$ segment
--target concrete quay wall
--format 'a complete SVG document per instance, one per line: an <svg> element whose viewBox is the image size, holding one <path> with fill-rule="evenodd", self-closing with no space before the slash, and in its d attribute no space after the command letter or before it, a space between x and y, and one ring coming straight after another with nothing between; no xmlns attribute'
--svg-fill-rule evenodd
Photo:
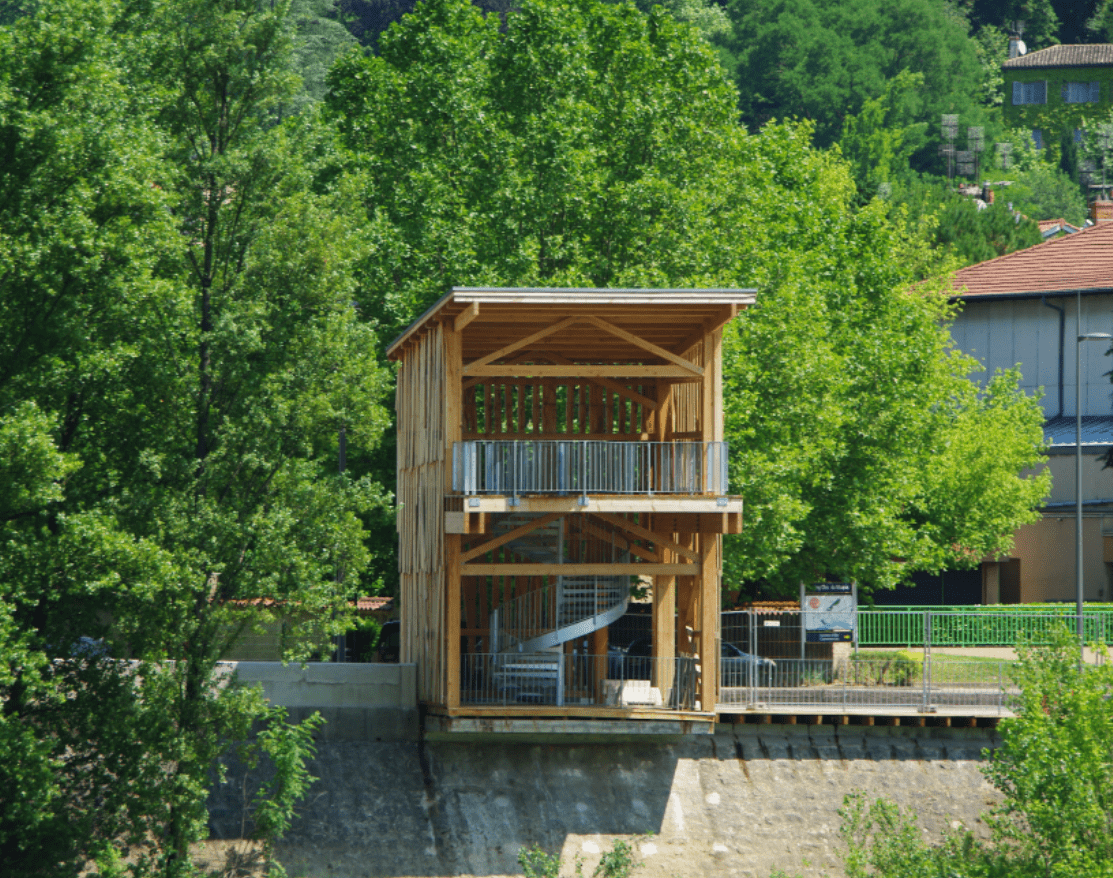
<svg viewBox="0 0 1113 878"><path fill-rule="evenodd" d="M961 824L983 835L982 813L999 799L979 771L985 749L996 746L995 730L852 726L722 725L715 734L652 742L531 743L527 741L423 742L398 734L394 739L370 740L354 728L322 738L311 771L318 776L278 854L291 875L354 878L521 875L516 858L521 847L535 845L563 855L565 875L572 875L578 857L587 876L616 837L632 841L638 849L638 878L684 878L701 876L768 876L776 869L807 876L842 875L837 812L846 793L856 790L891 798L916 815L928 835ZM236 837L241 826L242 780L234 769L227 784L213 792L211 829L214 840Z"/></svg>
<svg viewBox="0 0 1113 878"><path fill-rule="evenodd" d="M380 741L407 740L416 741L419 736L419 718L416 700L416 666L412 664L332 663L284 664L280 662L241 661L220 663L223 673L233 675L241 684L261 687L264 696L273 703L286 707L290 720L298 722L317 711L327 720L317 735L320 741L345 740Z"/></svg>

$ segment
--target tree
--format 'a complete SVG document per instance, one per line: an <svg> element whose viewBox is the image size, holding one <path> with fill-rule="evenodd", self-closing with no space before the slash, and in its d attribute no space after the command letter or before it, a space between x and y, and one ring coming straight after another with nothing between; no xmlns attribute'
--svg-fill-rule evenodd
<svg viewBox="0 0 1113 878"><path fill-rule="evenodd" d="M1013 184L1004 194L1013 204L1014 208L1035 220L1063 218L1080 227L1088 214L1086 204L1077 184L1058 168L1041 165L1015 175Z"/></svg>
<svg viewBox="0 0 1113 878"><path fill-rule="evenodd" d="M1037 405L1017 389L1015 380L998 379L979 394L968 378L976 364L950 347L946 300L928 285L910 289L917 266L931 259L922 242L890 215L883 204L875 201L859 212L828 217L824 227L792 230L794 249L766 264L758 303L724 342L725 395L732 452L731 487L747 499L747 521L743 533L726 543L724 580L733 584L762 583L769 590L792 594L799 583L831 576L859 582L864 591L893 586L914 571L973 564L984 554L1008 545L1015 527L1032 520L1049 486L1046 477L1022 478L1020 472L1040 462L1042 415ZM973 499L994 509L987 517L962 503ZM981 440L993 442L994 454L986 456Z"/></svg>
<svg viewBox="0 0 1113 878"><path fill-rule="evenodd" d="M214 762L261 720L284 755L305 749L255 691L232 686L215 671L221 652L253 618L252 602L264 597L298 609L310 640L343 625L347 600L360 586L369 553L360 516L383 504L381 489L359 473L336 474L336 434L372 448L385 424L386 371L377 364L377 339L355 312L355 262L365 243L354 220L353 182L330 166L331 134L312 113L282 118L300 83L290 72L293 35L286 6L242 0L171 0L133 7L104 0L44 3L0 33L0 152L4 157L0 271L0 467L12 478L0 497L0 789L20 791L18 801L0 811L0 868L6 875L51 874L95 861L112 862L123 844L136 874L189 875L189 845L206 830L205 796ZM297 759L282 759L289 775L274 787L259 826L279 829L300 784Z"/></svg>
<svg viewBox="0 0 1113 878"><path fill-rule="evenodd" d="M720 233L738 211L730 161L741 143L734 122L734 96L711 51L693 27L680 24L659 7L644 15L630 4L611 5L578 0L568 4L528 3L502 21L465 2L432 0L383 35L379 57L346 56L333 72L328 106L337 119L353 161L367 180L365 199L375 245L365 265L369 297L362 313L378 315L395 332L454 284L649 286L671 283L714 285L733 277L739 242Z"/></svg>
<svg viewBox="0 0 1113 878"><path fill-rule="evenodd" d="M886 85L880 98L866 99L858 116L849 115L845 118L839 142L839 149L850 164L859 191L868 197L877 193L882 183L890 186L898 176L907 172L910 158L924 139L927 124L912 122L910 102L913 96L923 85L923 74L912 74L905 69Z"/></svg>
<svg viewBox="0 0 1113 878"><path fill-rule="evenodd" d="M980 210L973 200L948 193L941 201L932 238L940 248L952 254L960 265L969 265L995 258L1020 249L1041 243L1043 238L1035 221L1020 214L1014 205L1012 210L1005 199L1012 196L1011 189L1002 191L1000 200Z"/></svg>
<svg viewBox="0 0 1113 878"><path fill-rule="evenodd" d="M1113 686L1113 667L1106 662L1080 670L1078 641L1061 626L1043 648L1020 643L1012 677L1021 690L1014 714L999 725L1000 743L983 770L988 780L1002 793L1003 802L988 818L993 842L981 843L965 832L949 834L936 846L925 840L915 821L884 800L868 803L860 796L847 797L841 833L848 846L847 874L853 878L869 874L885 878L949 875L960 876L1105 876L1113 874L1113 846L1108 829L1113 821L1113 716L1108 703Z"/></svg>
<svg viewBox="0 0 1113 878"><path fill-rule="evenodd" d="M1022 645L1013 678L1022 692L1015 717L1002 722L1002 744L994 753L985 775L1005 796L993 827L999 840L1013 847L1015 859L1027 864L1032 875L1113 875L1113 840L1108 831L1113 822L1113 712L1108 704L1113 687L1113 667L1107 661L1095 666L1081 666L1078 641L1063 627L1058 628L1048 649Z"/></svg>
<svg viewBox="0 0 1113 878"><path fill-rule="evenodd" d="M978 26L991 25L1011 32L1015 22L1023 22L1023 38L1030 52L1062 42L1086 41L1077 39L1088 15L1070 14L1066 23L1061 21L1056 9L1072 5L1077 9L1079 5L1092 6L1092 0L1083 0L1082 5L1075 0L991 0L974 0L971 4L971 18ZM1065 24L1066 33L1060 38L1060 29Z"/></svg>
<svg viewBox="0 0 1113 878"><path fill-rule="evenodd" d="M734 29L725 46L739 91L743 119L752 130L772 118L796 117L815 121L817 142L824 147L836 140L847 114L858 114L866 100L882 96L888 83L904 70L924 76L916 103L915 120L937 130L940 113L961 113L965 124L979 124L976 100L982 76L974 43L968 38L966 21L935 0L904 0L883 4L870 0L840 0L836 3L788 2L763 3L756 0L731 0L726 7ZM918 155L918 167L931 167L938 161L932 150Z"/></svg>
<svg viewBox="0 0 1113 878"><path fill-rule="evenodd" d="M1038 460L1040 410L1001 382L982 409L966 376L973 364L949 352L943 299L909 287L935 269L937 258L919 232L880 203L861 208L847 165L836 155L815 150L807 125L771 125L751 137L735 122L735 96L699 34L657 9L645 15L628 5L527 3L502 21L458 0L432 0L383 37L379 58L347 57L333 73L330 102L353 162L369 181L364 200L376 244L366 260L368 298L361 308L399 329L452 285L757 286L760 304L743 316L726 343L733 490L747 497L747 530L728 551L727 583L763 579L783 584L830 570L879 586L993 545L1031 515L1045 484L1017 479L1017 472ZM961 463L948 441L959 420L996 438L1009 452L969 490L995 508L987 519L961 518L926 498L928 462L936 455ZM994 420L996 403L1015 412L1017 418Z"/></svg>

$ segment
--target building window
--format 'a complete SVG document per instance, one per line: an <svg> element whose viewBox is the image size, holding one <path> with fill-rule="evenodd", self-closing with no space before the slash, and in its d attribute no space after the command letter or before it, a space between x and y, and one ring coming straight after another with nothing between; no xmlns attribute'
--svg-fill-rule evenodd
<svg viewBox="0 0 1113 878"><path fill-rule="evenodd" d="M1063 103L1098 103L1100 99L1100 82L1095 81L1091 82L1063 82L1061 92Z"/></svg>
<svg viewBox="0 0 1113 878"><path fill-rule="evenodd" d="M1038 129L1033 129L1031 132L1031 136L1034 147L1038 150L1042 150L1045 146L1042 131Z"/></svg>
<svg viewBox="0 0 1113 878"><path fill-rule="evenodd" d="M1083 144L1083 129L1079 128L1075 128L1073 131L1073 142L1076 144Z"/></svg>
<svg viewBox="0 0 1113 878"><path fill-rule="evenodd" d="M1047 86L1046 81L1037 81L1033 82L1013 82L1013 105L1036 104L1046 104Z"/></svg>

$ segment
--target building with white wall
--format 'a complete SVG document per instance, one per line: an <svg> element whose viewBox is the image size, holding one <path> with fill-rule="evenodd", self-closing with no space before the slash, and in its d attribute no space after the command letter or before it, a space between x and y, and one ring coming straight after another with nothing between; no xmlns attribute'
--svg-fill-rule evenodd
<svg viewBox="0 0 1113 878"><path fill-rule="evenodd" d="M1113 223L1100 223L1092 228L960 270L954 278L955 289L962 308L952 329L956 346L985 365L982 381L999 369L1019 367L1025 391L1042 394L1053 486L1040 521L1018 530L1012 555L982 562L983 603L1073 600L1075 594L1076 398L1082 402L1084 584L1086 600L1113 599L1113 469L1104 468L1104 458L1113 446L1113 365L1106 342L1088 341L1081 344L1081 370L1076 370L1076 340L1080 333L1113 332Z"/></svg>

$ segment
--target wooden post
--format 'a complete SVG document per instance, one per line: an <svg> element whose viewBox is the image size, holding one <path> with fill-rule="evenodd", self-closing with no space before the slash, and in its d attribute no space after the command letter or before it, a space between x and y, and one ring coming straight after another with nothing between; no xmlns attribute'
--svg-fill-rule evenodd
<svg viewBox="0 0 1113 878"><path fill-rule="evenodd" d="M652 614L652 651L655 666L654 683L661 691L662 698L668 699L673 679L671 659L675 659L676 651L676 577L663 575L654 576ZM663 563L668 563L665 559L671 555L670 551L662 547L658 549Z"/></svg>
<svg viewBox="0 0 1113 878"><path fill-rule="evenodd" d="M609 629L605 627L592 632L591 638L591 650L593 657L593 668L591 679L593 701L597 704L602 704L604 699L603 682L607 675Z"/></svg>
<svg viewBox="0 0 1113 878"><path fill-rule="evenodd" d="M461 659L461 536L457 534L445 534L444 564L445 568L445 633L446 707L457 708L460 703ZM444 471L443 494L452 492L453 446L462 439L462 331L456 331L452 323L448 322L443 326L444 336L444 444L443 467ZM443 501L434 513L443 516Z"/></svg>
<svg viewBox="0 0 1113 878"><path fill-rule="evenodd" d="M704 364L705 372L712 372L711 385L712 395L711 434L708 441L723 441L725 436L725 427L722 384L722 330L721 327L710 334L710 350L706 347L708 343L705 340L705 351Z"/></svg>
<svg viewBox="0 0 1113 878"><path fill-rule="evenodd" d="M719 688L719 634L718 630L720 614L719 579L719 536L712 534L701 534L700 539L701 559L700 593L700 624L699 647L701 669L700 693L703 711L715 711Z"/></svg>
<svg viewBox="0 0 1113 878"><path fill-rule="evenodd" d="M446 665L447 683L447 705L450 709L460 705L461 657L461 594L460 557L461 535L455 534L445 534L445 565L446 587L445 635L447 639Z"/></svg>

